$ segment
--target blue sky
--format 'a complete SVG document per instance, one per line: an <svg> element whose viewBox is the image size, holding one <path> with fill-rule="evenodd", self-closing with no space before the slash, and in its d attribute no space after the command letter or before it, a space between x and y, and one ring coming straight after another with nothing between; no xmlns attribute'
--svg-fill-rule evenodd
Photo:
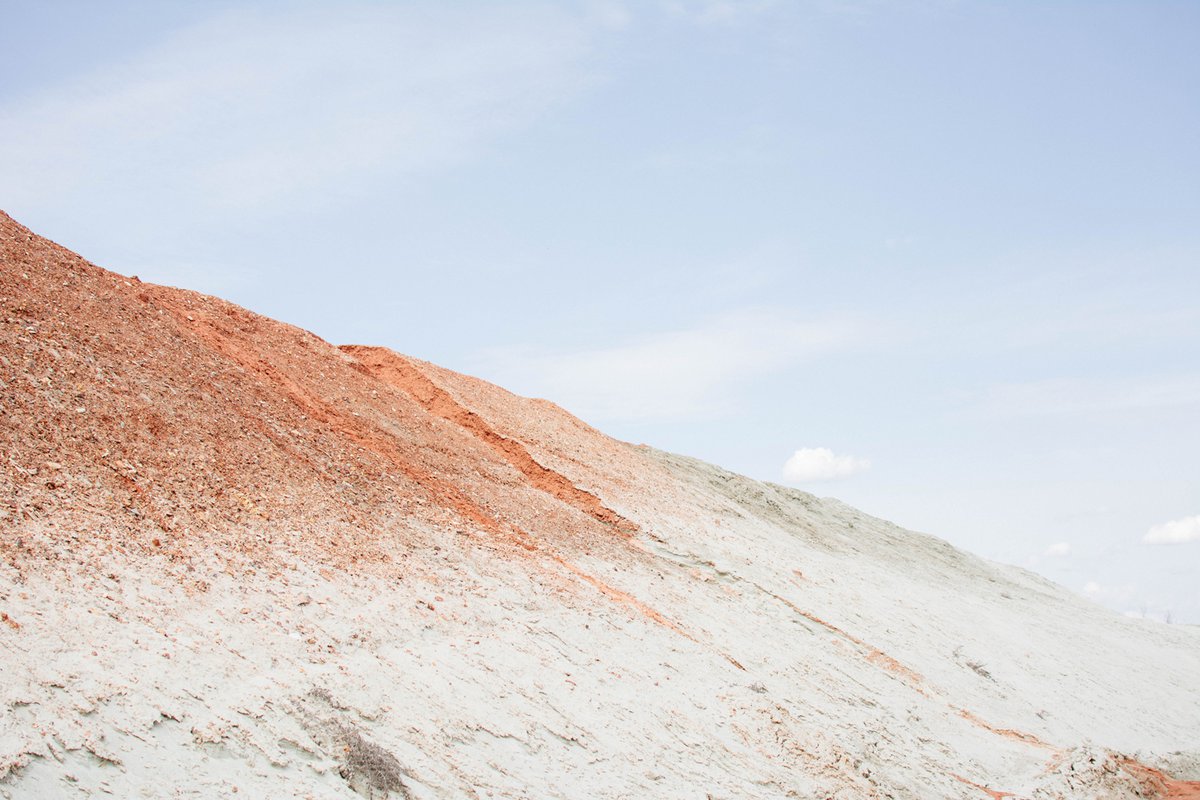
<svg viewBox="0 0 1200 800"><path fill-rule="evenodd" d="M795 484L999 560L1032 568L1119 611L1200 623L1200 81L1200 6L1183 3L581 2L575 4L0 2L0 208L107 268L221 295L339 342L378 343L556 401L614 435L701 457L758 478Z"/></svg>

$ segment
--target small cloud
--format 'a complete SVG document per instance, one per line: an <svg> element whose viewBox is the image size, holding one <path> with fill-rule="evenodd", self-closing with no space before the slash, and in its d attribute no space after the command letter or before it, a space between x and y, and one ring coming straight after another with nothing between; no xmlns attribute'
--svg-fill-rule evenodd
<svg viewBox="0 0 1200 800"><path fill-rule="evenodd" d="M1083 593L1089 597L1096 598L1104 592L1102 588L1096 581L1088 581L1083 588Z"/></svg>
<svg viewBox="0 0 1200 800"><path fill-rule="evenodd" d="M783 479L793 483L802 483L843 478L864 471L870 467L870 461L850 456L839 456L827 448L803 448L796 451L783 466Z"/></svg>
<svg viewBox="0 0 1200 800"><path fill-rule="evenodd" d="M1066 542L1060 542L1051 545L1044 551L1044 556L1049 557L1058 557L1068 555L1071 550L1070 544Z"/></svg>
<svg viewBox="0 0 1200 800"><path fill-rule="evenodd" d="M1177 544L1200 541L1200 514L1164 523L1150 528L1143 537L1142 542L1148 544Z"/></svg>

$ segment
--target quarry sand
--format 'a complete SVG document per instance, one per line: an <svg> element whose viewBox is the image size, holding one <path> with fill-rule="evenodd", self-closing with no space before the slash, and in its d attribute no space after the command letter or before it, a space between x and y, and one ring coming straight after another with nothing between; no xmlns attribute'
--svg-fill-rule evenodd
<svg viewBox="0 0 1200 800"><path fill-rule="evenodd" d="M1200 630L1119 617L1023 570L990 563L830 500L745 478L692 459L614 440L556 407L385 349L335 345L215 298L141 282L98 267L0 217L0 797L246 797L1129 798L1200 797Z"/></svg>

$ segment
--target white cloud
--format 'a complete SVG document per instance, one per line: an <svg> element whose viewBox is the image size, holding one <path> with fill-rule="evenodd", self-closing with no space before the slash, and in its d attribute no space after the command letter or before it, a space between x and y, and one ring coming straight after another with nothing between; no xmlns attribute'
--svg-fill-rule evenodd
<svg viewBox="0 0 1200 800"><path fill-rule="evenodd" d="M1096 581L1088 581L1083 588L1083 593L1089 597L1096 598L1104 594L1103 588Z"/></svg>
<svg viewBox="0 0 1200 800"><path fill-rule="evenodd" d="M755 378L852 344L861 336L856 326L840 320L802 321L780 312L748 309L722 315L694 328L643 336L615 346L570 353L555 353L524 348L486 351L477 362L477 370L522 393L549 397L589 421L675 420L719 415L732 406L738 394Z"/></svg>
<svg viewBox="0 0 1200 800"><path fill-rule="evenodd" d="M1176 544L1200 541L1200 515L1197 515L1167 522L1150 528L1143 537L1142 542L1149 544Z"/></svg>
<svg viewBox="0 0 1200 800"><path fill-rule="evenodd" d="M842 478L864 471L870 467L870 461L850 456L840 456L825 448L803 448L794 452L784 465L783 474L785 480L794 483L802 483Z"/></svg>
<svg viewBox="0 0 1200 800"><path fill-rule="evenodd" d="M1066 542L1060 542L1051 545L1044 551L1044 556L1049 557L1058 557L1068 555L1071 550L1070 544Z"/></svg>
<svg viewBox="0 0 1200 800"><path fill-rule="evenodd" d="M187 213L212 209L241 211L286 208L295 202L322 203L366 185L460 162L478 153L497 135L522 124L584 84L579 62L587 50L579 21L548 10L517 13L397 4L340 5L302 10L231 12L174 34L154 47L56 88L0 108L0 180L10 204L61 204L70 197L92 209L121 201Z"/></svg>

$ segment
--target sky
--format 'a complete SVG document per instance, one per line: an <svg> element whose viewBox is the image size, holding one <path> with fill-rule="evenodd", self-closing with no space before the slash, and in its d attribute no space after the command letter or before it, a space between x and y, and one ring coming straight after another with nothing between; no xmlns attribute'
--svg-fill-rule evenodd
<svg viewBox="0 0 1200 800"><path fill-rule="evenodd" d="M1200 93L1200 4L1171 2L731 1L526 3L81 2L0 2L0 207L34 230L119 273L212 293L340 343L374 343L489 379L523 395L548 397L615 437L687 454L756 477L832 497L989 558L1031 569L1123 614L1200 624Z"/></svg>

